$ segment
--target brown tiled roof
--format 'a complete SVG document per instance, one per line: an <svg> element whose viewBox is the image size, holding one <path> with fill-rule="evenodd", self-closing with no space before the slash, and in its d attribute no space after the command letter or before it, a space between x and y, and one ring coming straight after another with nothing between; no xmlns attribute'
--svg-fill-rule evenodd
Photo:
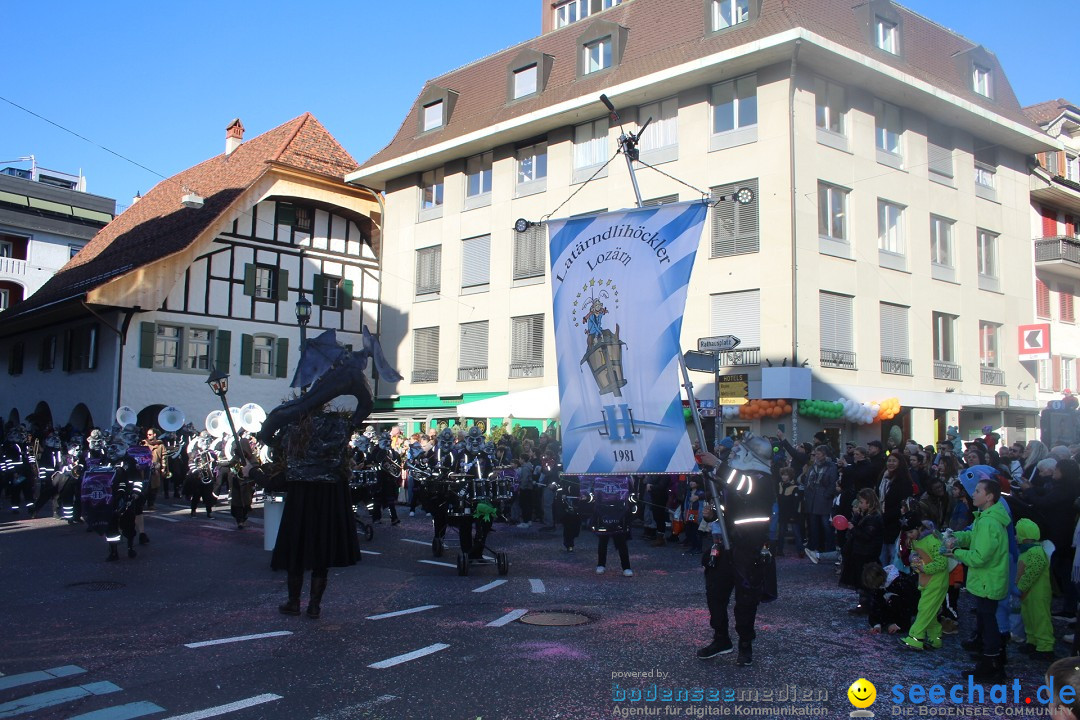
<svg viewBox="0 0 1080 720"><path fill-rule="evenodd" d="M597 94L606 88L721 51L801 27L855 51L863 53L1023 125L1031 126L997 60L990 54L995 74L995 100L988 99L972 91L969 74L956 63L955 54L977 48L976 44L899 5L895 6L903 15L903 57L892 56L872 46L869 31L862 25L853 0L763 0L759 20L732 30L706 36L702 0L627 0L598 17L577 22L487 57L429 81L427 86L434 85L460 93L446 128L418 136L418 108L415 102L392 141L361 165L366 168L573 98ZM577 39L595 19L617 23L630 31L621 63L610 71L579 79L576 75ZM511 61L525 48L555 57L548 84L539 96L507 105L507 75Z"/></svg>
<svg viewBox="0 0 1080 720"><path fill-rule="evenodd" d="M1039 125L1044 125L1058 118L1064 111L1069 110L1075 113L1080 113L1078 106L1064 99L1060 98L1059 99L1047 101L1023 108L1026 115L1034 122Z"/></svg>
<svg viewBox="0 0 1080 720"><path fill-rule="evenodd" d="M230 155L221 154L162 181L95 235L92 240L38 291L0 316L0 321L23 315L50 304L78 297L114 278L184 250L227 211L234 200L269 170L272 162L340 180L358 164L310 113L306 113L242 144ZM183 208L180 203L181 196L191 191L205 198L201 209Z"/></svg>

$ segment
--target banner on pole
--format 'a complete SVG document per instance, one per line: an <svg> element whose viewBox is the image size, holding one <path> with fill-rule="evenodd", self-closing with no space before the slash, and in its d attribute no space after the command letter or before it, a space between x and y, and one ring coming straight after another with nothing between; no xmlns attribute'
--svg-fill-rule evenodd
<svg viewBox="0 0 1080 720"><path fill-rule="evenodd" d="M563 464L565 473L646 473L687 472L696 467L682 411L680 392L680 339L687 289L708 206L701 200L548 222L552 271L553 314L563 435Z"/></svg>

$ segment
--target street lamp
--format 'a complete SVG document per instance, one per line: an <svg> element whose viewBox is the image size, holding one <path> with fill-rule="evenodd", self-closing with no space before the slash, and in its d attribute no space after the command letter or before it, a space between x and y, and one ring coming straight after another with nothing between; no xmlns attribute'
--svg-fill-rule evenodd
<svg viewBox="0 0 1080 720"><path fill-rule="evenodd" d="M228 374L217 369L212 366L210 374L206 381L213 393L221 399L225 415L231 432L240 450L242 460L247 461L247 455L243 448L244 443L239 440L230 409L228 405L226 396L228 388Z"/></svg>
<svg viewBox="0 0 1080 720"><path fill-rule="evenodd" d="M310 321L312 304L302 292L295 305L295 315L300 328L301 350L302 354L306 343L306 327Z"/></svg>

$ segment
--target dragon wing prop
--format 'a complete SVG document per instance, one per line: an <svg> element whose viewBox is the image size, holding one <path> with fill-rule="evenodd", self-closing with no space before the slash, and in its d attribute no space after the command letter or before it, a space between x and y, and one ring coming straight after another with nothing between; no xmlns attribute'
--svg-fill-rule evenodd
<svg viewBox="0 0 1080 720"><path fill-rule="evenodd" d="M402 380L402 376L394 368L390 366L381 349L381 345L377 339L371 335L366 326L363 326L363 343L364 349L373 360L374 365L380 377L388 382L397 382Z"/></svg>
<svg viewBox="0 0 1080 720"><path fill-rule="evenodd" d="M332 366L347 350L337 342L335 330L331 329L324 332L312 339L307 340L306 345L301 348L301 356L290 387L296 388L310 386Z"/></svg>

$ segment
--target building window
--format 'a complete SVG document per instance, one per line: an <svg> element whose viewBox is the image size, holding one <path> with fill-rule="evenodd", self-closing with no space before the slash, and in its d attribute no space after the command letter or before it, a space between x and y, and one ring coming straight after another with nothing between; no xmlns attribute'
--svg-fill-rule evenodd
<svg viewBox="0 0 1080 720"><path fill-rule="evenodd" d="M944 313L934 312L932 316L933 320L933 359L937 362L952 363L956 362L955 343L955 323L958 317Z"/></svg>
<svg viewBox="0 0 1080 720"><path fill-rule="evenodd" d="M876 46L880 49L895 55L899 53L899 29L897 23L878 17L875 21L875 31Z"/></svg>
<svg viewBox="0 0 1080 720"><path fill-rule="evenodd" d="M1075 323L1073 286L1060 286L1058 291L1059 297L1059 301L1060 321L1066 323Z"/></svg>
<svg viewBox="0 0 1080 720"><path fill-rule="evenodd" d="M25 350L24 342L15 342L11 347L9 359L8 371L10 375L21 375L23 371Z"/></svg>
<svg viewBox="0 0 1080 720"><path fill-rule="evenodd" d="M880 338L881 372L887 374L912 376L913 372L909 351L908 320L909 307L887 303L880 303Z"/></svg>
<svg viewBox="0 0 1080 720"><path fill-rule="evenodd" d="M546 187L547 163L547 142L543 142L521 148L516 152L517 170L517 196L525 195L543 191Z"/></svg>
<svg viewBox="0 0 1080 720"><path fill-rule="evenodd" d="M462 291L476 292L485 289L489 286L490 264L490 234L464 240L462 244Z"/></svg>
<svg viewBox="0 0 1080 720"><path fill-rule="evenodd" d="M428 131L442 127L444 114L444 102L440 100L429 104L422 107L422 131Z"/></svg>
<svg viewBox="0 0 1080 720"><path fill-rule="evenodd" d="M208 371L216 356L216 365L224 370L228 368L231 335L228 331L142 322L141 327L139 357L139 367L163 370Z"/></svg>
<svg viewBox="0 0 1080 720"><path fill-rule="evenodd" d="M819 204L819 236L840 242L849 242L846 230L846 204L849 190L819 182L818 186Z"/></svg>
<svg viewBox="0 0 1080 720"><path fill-rule="evenodd" d="M538 64L533 64L514 71L513 88L513 98L517 99L537 93L538 82Z"/></svg>
<svg viewBox="0 0 1080 720"><path fill-rule="evenodd" d="M1043 319L1051 319L1050 304L1050 290L1048 285L1040 279L1036 277L1035 286L1036 312L1036 317Z"/></svg>
<svg viewBox="0 0 1080 720"><path fill-rule="evenodd" d="M536 377L544 375L544 314L537 314L511 318L511 359L509 376L513 378L522 377Z"/></svg>
<svg viewBox="0 0 1080 720"><path fill-rule="evenodd" d="M76 372L87 371L96 369L98 350L98 325L94 324L66 330L64 358L64 370L68 372Z"/></svg>
<svg viewBox="0 0 1080 720"><path fill-rule="evenodd" d="M930 215L931 264L953 267L953 228L954 222L946 218Z"/></svg>
<svg viewBox="0 0 1080 720"><path fill-rule="evenodd" d="M10 302L10 297L9 290L5 289L0 289L0 311L6 310L9 306Z"/></svg>
<svg viewBox="0 0 1080 720"><path fill-rule="evenodd" d="M902 120L900 108L889 103L879 100L875 100L875 137L877 150L892 156L898 157L902 155Z"/></svg>
<svg viewBox="0 0 1080 720"><path fill-rule="evenodd" d="M1042 391L1052 391L1052 383L1051 360L1039 360L1037 363L1037 381L1038 389Z"/></svg>
<svg viewBox="0 0 1080 720"><path fill-rule="evenodd" d="M997 164L996 151L995 147L977 139L974 155L974 175L976 194L982 197L993 200L997 197L995 193Z"/></svg>
<svg viewBox="0 0 1080 720"><path fill-rule="evenodd" d="M760 289L714 294L710 296L710 335L734 335L740 339L740 343L736 350L721 352L718 359L721 367L738 366L759 366L761 362L761 310Z"/></svg>
<svg viewBox="0 0 1080 720"><path fill-rule="evenodd" d="M352 304L352 296L353 282L336 276L321 274L314 276L312 294L317 306L325 310L351 309Z"/></svg>
<svg viewBox="0 0 1080 720"><path fill-rule="evenodd" d="M819 129L841 135L845 134L845 124L846 104L844 87L819 77L815 81L816 111L816 124Z"/></svg>
<svg viewBox="0 0 1080 720"><path fill-rule="evenodd" d="M722 149L732 144L716 136L756 127L758 121L757 102L757 75L749 75L715 85L711 89L712 133L711 150ZM745 143L756 140L756 134L744 138Z"/></svg>
<svg viewBox="0 0 1080 720"><path fill-rule="evenodd" d="M1072 155L1066 155L1066 170L1065 175L1066 179L1074 181L1080 181L1080 157Z"/></svg>
<svg viewBox="0 0 1080 720"><path fill-rule="evenodd" d="M749 17L749 10L750 0L711 0L711 30L716 31L722 30L747 21Z"/></svg>
<svg viewBox="0 0 1080 720"><path fill-rule="evenodd" d="M903 216L903 208L898 205L879 199L878 204L878 222L879 250L900 255L905 254L902 220Z"/></svg>
<svg viewBox="0 0 1080 720"><path fill-rule="evenodd" d="M998 267L996 247L997 245L997 235L984 230L977 230L977 264L978 274L983 277L990 278L998 278Z"/></svg>
<svg viewBox="0 0 1080 720"><path fill-rule="evenodd" d="M1077 379L1076 370L1076 358L1073 357L1061 356L1061 363L1062 389L1067 387L1073 389L1077 387L1075 383Z"/></svg>
<svg viewBox="0 0 1080 720"><path fill-rule="evenodd" d="M181 327L157 324L153 364L154 369L179 369L180 363Z"/></svg>
<svg viewBox="0 0 1080 720"><path fill-rule="evenodd" d="M9 241L4 241L0 240L0 258L9 258L13 257L13 243Z"/></svg>
<svg viewBox="0 0 1080 720"><path fill-rule="evenodd" d="M948 185L952 185L954 176L952 150L951 132L948 128L932 125L928 130L927 139L928 161L928 174L930 179Z"/></svg>
<svg viewBox="0 0 1080 720"><path fill-rule="evenodd" d="M530 228L523 233L514 233L513 280L525 280L531 278L543 278L545 274L546 256L544 231L542 227L537 225Z"/></svg>
<svg viewBox="0 0 1080 720"><path fill-rule="evenodd" d="M583 74L590 74L611 67L612 63L612 38L608 36L584 44L583 49L584 57Z"/></svg>
<svg viewBox="0 0 1080 720"><path fill-rule="evenodd" d="M187 328L184 359L184 368L188 370L209 370L213 339L213 331L208 329L194 328Z"/></svg>
<svg viewBox="0 0 1080 720"><path fill-rule="evenodd" d="M252 376L268 377L272 376L275 365L274 358L275 343L274 342L275 338L263 335L253 335L251 371Z"/></svg>
<svg viewBox="0 0 1080 720"><path fill-rule="evenodd" d="M441 245L416 250L416 268L415 283L417 296L439 294L441 284Z"/></svg>
<svg viewBox="0 0 1080 720"><path fill-rule="evenodd" d="M984 321L980 321L979 325L980 345L980 365L983 367L995 368L999 366L999 339L1000 325Z"/></svg>
<svg viewBox="0 0 1080 720"><path fill-rule="evenodd" d="M554 9L555 15L555 27L560 28L578 21L601 11L621 4L622 0L570 0L559 5Z"/></svg>
<svg viewBox="0 0 1080 720"><path fill-rule="evenodd" d="M276 268L262 265L255 265L255 283L254 296L258 299L263 299L272 300L277 298L278 291L277 284L277 273Z"/></svg>
<svg viewBox="0 0 1080 720"><path fill-rule="evenodd" d="M608 159L608 118L602 118L595 121L576 126L574 130L573 163L573 182L582 182L589 179Z"/></svg>
<svg viewBox="0 0 1080 720"><path fill-rule="evenodd" d="M972 67L972 74L973 88L975 92L985 97L990 98L992 93L991 78L991 69L973 62Z"/></svg>
<svg viewBox="0 0 1080 720"><path fill-rule="evenodd" d="M69 259L75 257L81 249L83 247L79 245L68 245L69 253Z"/></svg>
<svg viewBox="0 0 1080 720"><path fill-rule="evenodd" d="M488 379L488 320L479 322L463 323L459 326L459 354L458 381L479 381Z"/></svg>
<svg viewBox="0 0 1080 720"><path fill-rule="evenodd" d="M303 232L311 233L313 227L313 212L311 208L299 206L290 203L278 202L275 209L275 224Z"/></svg>
<svg viewBox="0 0 1080 720"><path fill-rule="evenodd" d="M639 150L644 159L652 163L677 159L678 139L678 97L672 97L658 102L640 106L638 114L638 126L651 119L640 139Z"/></svg>
<svg viewBox="0 0 1080 720"><path fill-rule="evenodd" d="M712 201L711 254L712 258L758 252L760 245L760 234L758 178L711 188L710 192ZM753 191L754 198L751 203L745 205L735 202L731 198L739 188L748 188Z"/></svg>
<svg viewBox="0 0 1080 720"><path fill-rule="evenodd" d="M485 153L471 157L466 160L466 196L465 205L466 209L490 204L492 181L493 152L489 151Z"/></svg>
<svg viewBox="0 0 1080 720"><path fill-rule="evenodd" d="M53 333L43 338L39 359L39 370L44 371L50 371L54 369L56 360L57 350L57 336Z"/></svg>
<svg viewBox="0 0 1080 720"><path fill-rule="evenodd" d="M444 186L444 171L441 167L430 171L424 172L421 177L420 194L420 204L419 221L441 217L442 213Z"/></svg>
<svg viewBox="0 0 1080 720"><path fill-rule="evenodd" d="M415 329L413 335L414 344L413 351L413 370L411 379L413 383L438 382L439 354L439 345L440 327L428 327Z"/></svg>
<svg viewBox="0 0 1080 720"><path fill-rule="evenodd" d="M832 367L852 370L856 369L853 335L853 297L822 291L819 293L820 311L820 334L821 366Z"/></svg>

